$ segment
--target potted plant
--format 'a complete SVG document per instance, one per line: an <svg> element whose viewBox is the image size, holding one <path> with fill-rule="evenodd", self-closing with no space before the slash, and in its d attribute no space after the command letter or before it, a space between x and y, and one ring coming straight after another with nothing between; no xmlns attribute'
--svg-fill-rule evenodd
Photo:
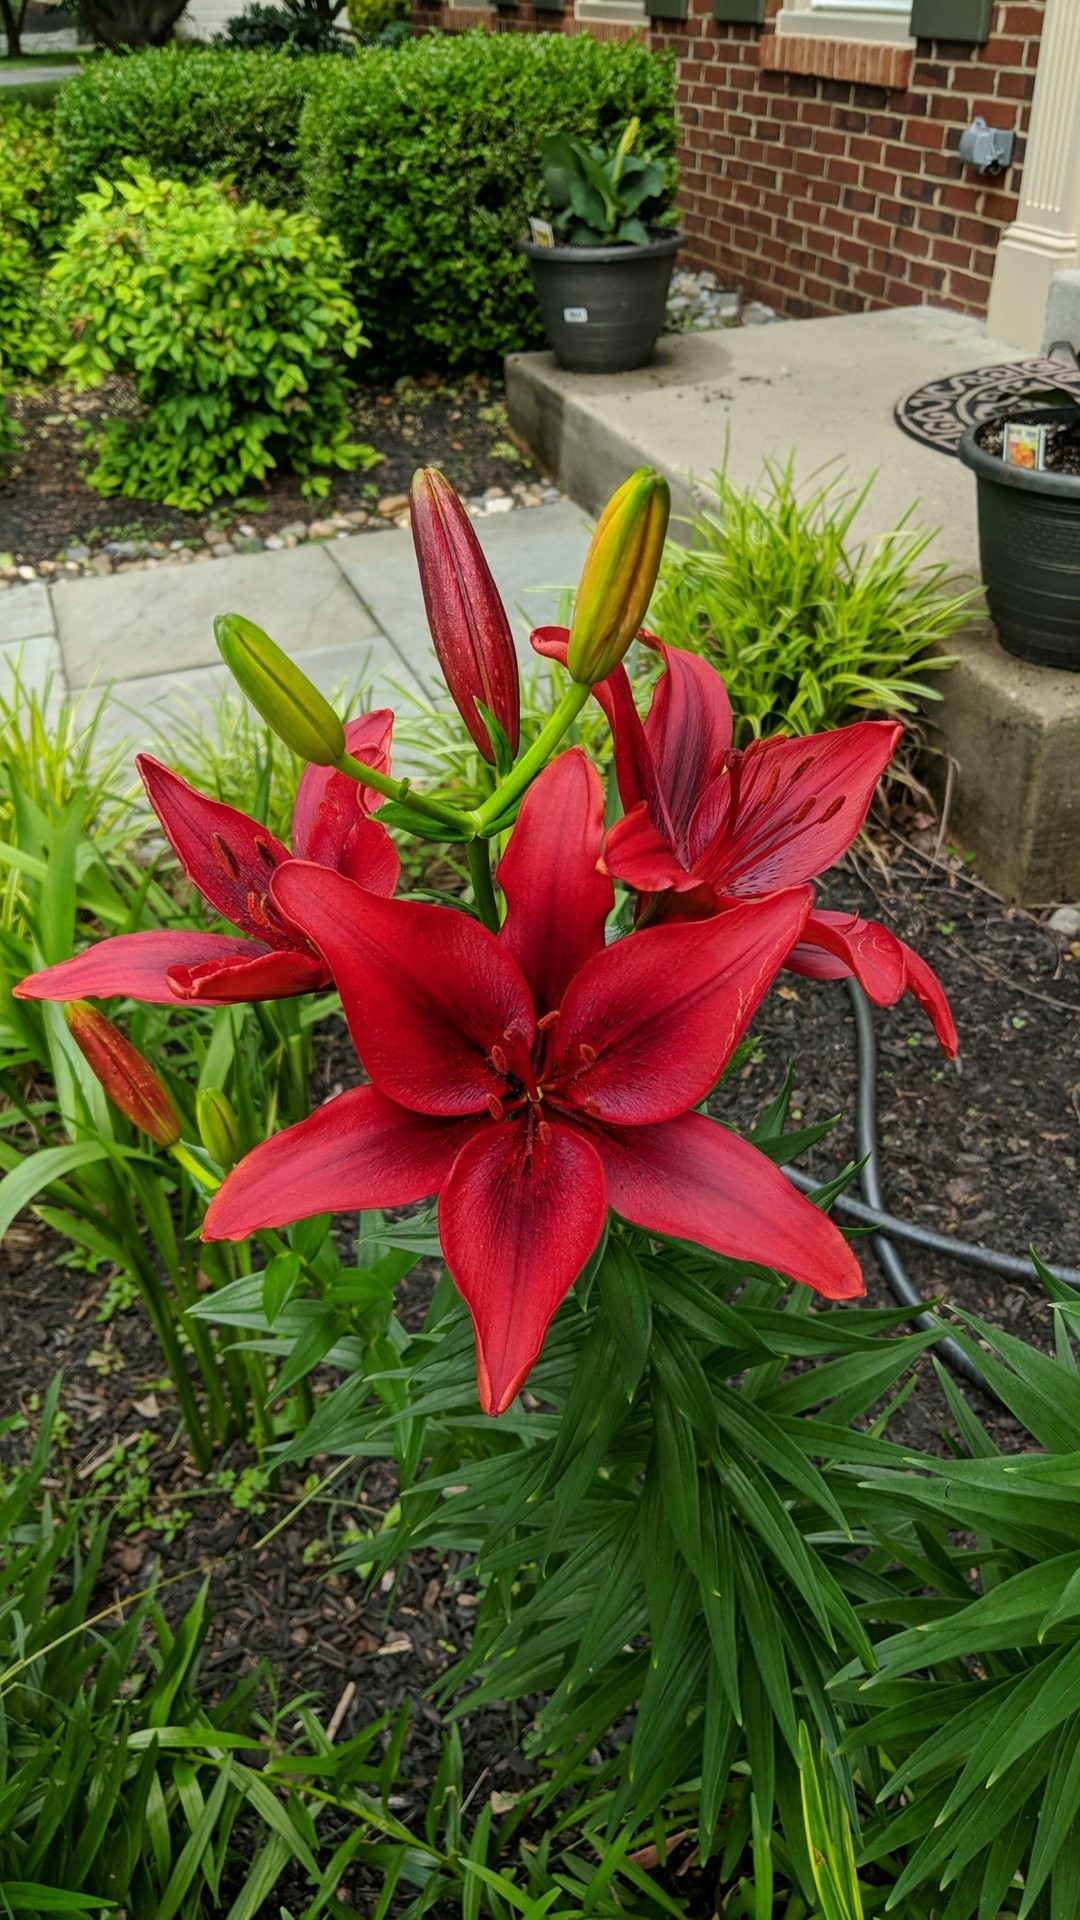
<svg viewBox="0 0 1080 1920"><path fill-rule="evenodd" d="M663 162L632 153L641 125L636 117L629 122L612 155L560 131L547 134L541 145L541 164L545 194L555 217L551 223L533 221L533 237L519 243L530 262L548 341L561 366L574 371L619 372L646 365L662 327L674 255L687 236L662 224L671 219L669 182Z"/></svg>
<svg viewBox="0 0 1080 1920"><path fill-rule="evenodd" d="M1073 393L1057 390L1032 394L991 419L968 427L960 444L959 457L976 475L981 570L989 608L1002 645L1012 654L1029 662L1080 672L1080 408ZM1019 427L1040 429L1041 450L1031 466L1005 460L1007 430Z"/></svg>

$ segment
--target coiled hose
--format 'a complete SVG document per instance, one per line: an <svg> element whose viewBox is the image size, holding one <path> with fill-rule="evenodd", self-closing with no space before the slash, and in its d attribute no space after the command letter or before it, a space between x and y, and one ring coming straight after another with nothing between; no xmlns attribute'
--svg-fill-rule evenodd
<svg viewBox="0 0 1080 1920"><path fill-rule="evenodd" d="M877 1228L868 1241L899 1304L919 1309L913 1323L922 1330L941 1330L936 1348L953 1372L969 1384L992 1393L984 1375L935 1314L925 1310L924 1300L907 1272L893 1241L898 1239L1003 1276L1031 1281L1031 1259L996 1252L901 1220L884 1211L877 1139L877 1052L871 1004L858 982L852 978L847 983L855 1017L858 1063L856 1122L857 1150L862 1164L859 1176L862 1201L841 1194L833 1203L834 1211L856 1223ZM1047 1271L1064 1284L1080 1290L1080 1270L1047 1265ZM791 1167L784 1171L801 1192L811 1193L822 1183Z"/></svg>

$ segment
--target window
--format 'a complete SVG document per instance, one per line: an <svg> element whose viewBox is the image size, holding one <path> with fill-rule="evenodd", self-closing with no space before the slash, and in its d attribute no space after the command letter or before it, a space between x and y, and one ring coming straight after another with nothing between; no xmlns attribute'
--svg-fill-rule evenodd
<svg viewBox="0 0 1080 1920"><path fill-rule="evenodd" d="M895 44L909 39L911 0L786 0L776 21L776 29L781 35L796 34L860 41L887 41Z"/></svg>

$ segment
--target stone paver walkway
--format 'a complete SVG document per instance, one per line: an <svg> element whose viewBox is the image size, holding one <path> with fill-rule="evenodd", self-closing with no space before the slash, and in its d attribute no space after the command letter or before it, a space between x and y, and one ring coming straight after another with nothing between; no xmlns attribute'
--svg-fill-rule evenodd
<svg viewBox="0 0 1080 1920"><path fill-rule="evenodd" d="M23 681L57 700L67 693L93 698L112 683L100 730L105 739L132 737L213 700L231 683L214 642L213 621L217 613L236 612L251 618L300 661L311 678L329 695L377 676L429 697L439 681L427 626L410 532L397 529L199 564L138 569L108 577L35 581L0 594L0 687L18 660ZM557 618L562 596L576 582L588 543L589 523L580 508L566 502L478 521L475 526L512 619L516 640L525 659L529 628Z"/></svg>

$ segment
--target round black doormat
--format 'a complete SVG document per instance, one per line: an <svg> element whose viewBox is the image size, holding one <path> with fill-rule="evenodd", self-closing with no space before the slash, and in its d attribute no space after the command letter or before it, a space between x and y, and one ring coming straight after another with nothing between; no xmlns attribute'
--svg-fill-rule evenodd
<svg viewBox="0 0 1080 1920"><path fill-rule="evenodd" d="M964 430L1002 412L1016 398L1034 402L1055 388L1080 397L1080 369L1063 359L1033 358L986 366L940 378L909 391L896 402L894 413L899 426L910 436L943 453L956 455Z"/></svg>

